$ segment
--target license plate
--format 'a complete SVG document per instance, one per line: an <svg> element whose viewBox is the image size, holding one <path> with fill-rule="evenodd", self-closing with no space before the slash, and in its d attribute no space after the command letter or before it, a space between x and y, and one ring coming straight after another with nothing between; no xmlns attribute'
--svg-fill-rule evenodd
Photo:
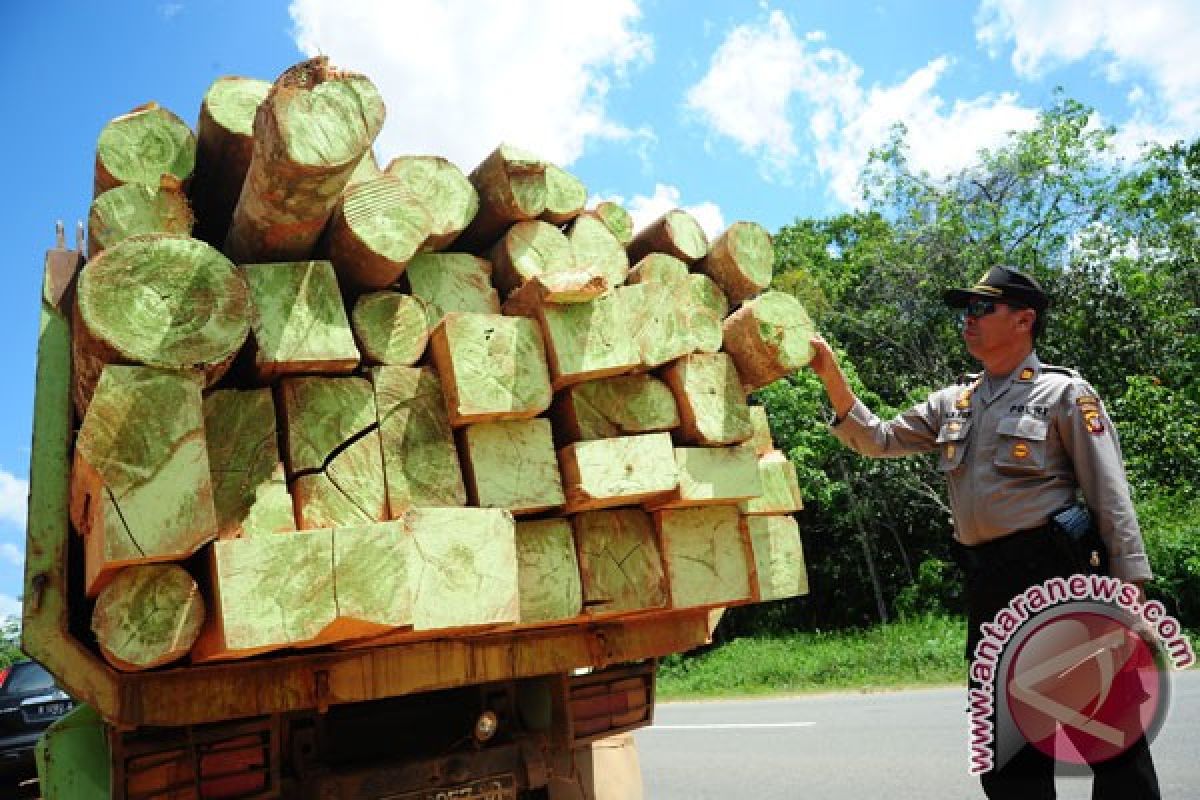
<svg viewBox="0 0 1200 800"><path fill-rule="evenodd" d="M73 705L71 701L55 701L35 705L30 709L32 716L39 718L46 717L57 717L65 714L70 711Z"/></svg>
<svg viewBox="0 0 1200 800"><path fill-rule="evenodd" d="M383 800L516 800L516 784L514 775L501 775L480 780L450 788L431 789L397 795L392 795Z"/></svg>

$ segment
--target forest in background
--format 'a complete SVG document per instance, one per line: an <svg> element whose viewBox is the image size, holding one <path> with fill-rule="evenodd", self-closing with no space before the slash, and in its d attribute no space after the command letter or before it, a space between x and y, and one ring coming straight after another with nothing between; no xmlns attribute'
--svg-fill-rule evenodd
<svg viewBox="0 0 1200 800"><path fill-rule="evenodd" d="M907 145L921 133L896 127L888 145L874 152L861 180L863 208L821 219L799 219L776 233L774 288L792 293L806 305L820 330L836 349L853 387L867 405L886 420L977 367L961 343L959 316L940 301L943 289L973 284L992 264L1009 264L1033 273L1053 297L1046 332L1036 346L1043 362L1076 368L1095 387L1116 424L1155 578L1147 590L1189 629L1200 627L1200 270L1197 257L1200 227L1200 140L1148 147L1131 163L1111 150L1113 130L1096 124L1093 110L1059 93L1031 131L1012 133L1000 149L981 152L973 166L942 180L914 171L907 159ZM818 379L808 370L758 391L755 400L766 407L776 442L797 465L806 505L800 521L810 581L808 597L729 611L718 637L859 627L925 613L957 613L962 609L961 576L950 555L952 527L944 482L931 456L872 461L843 448L827 431L830 414Z"/></svg>

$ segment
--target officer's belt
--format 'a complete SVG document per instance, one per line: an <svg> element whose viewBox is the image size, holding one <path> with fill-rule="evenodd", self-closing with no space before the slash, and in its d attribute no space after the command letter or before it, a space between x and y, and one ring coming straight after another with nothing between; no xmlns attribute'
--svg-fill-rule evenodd
<svg viewBox="0 0 1200 800"><path fill-rule="evenodd" d="M1027 562L1031 553L1053 546L1051 531L1052 526L1049 522L1038 527L1020 530L976 545L968 546L957 542L954 550L957 555L960 565L968 574L976 574L994 570L1000 567Z"/></svg>

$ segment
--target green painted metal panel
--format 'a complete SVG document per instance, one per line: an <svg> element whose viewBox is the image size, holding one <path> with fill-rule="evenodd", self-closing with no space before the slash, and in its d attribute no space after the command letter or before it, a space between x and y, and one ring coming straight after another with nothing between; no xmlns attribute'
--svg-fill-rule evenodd
<svg viewBox="0 0 1200 800"><path fill-rule="evenodd" d="M91 706L81 705L49 727L37 744L35 752L42 800L108 800L111 796L111 758L106 727L98 713Z"/></svg>

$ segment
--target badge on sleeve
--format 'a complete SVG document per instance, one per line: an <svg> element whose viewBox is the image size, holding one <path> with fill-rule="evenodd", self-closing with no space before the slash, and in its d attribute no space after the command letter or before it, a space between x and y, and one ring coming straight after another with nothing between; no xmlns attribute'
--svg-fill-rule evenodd
<svg viewBox="0 0 1200 800"><path fill-rule="evenodd" d="M1012 449L1012 456L1017 459L1023 459L1029 456L1030 450L1029 446L1023 442L1017 442Z"/></svg>
<svg viewBox="0 0 1200 800"><path fill-rule="evenodd" d="M1084 417L1085 423L1089 431L1096 436L1105 432L1105 427L1099 411L1095 409L1084 411Z"/></svg>

